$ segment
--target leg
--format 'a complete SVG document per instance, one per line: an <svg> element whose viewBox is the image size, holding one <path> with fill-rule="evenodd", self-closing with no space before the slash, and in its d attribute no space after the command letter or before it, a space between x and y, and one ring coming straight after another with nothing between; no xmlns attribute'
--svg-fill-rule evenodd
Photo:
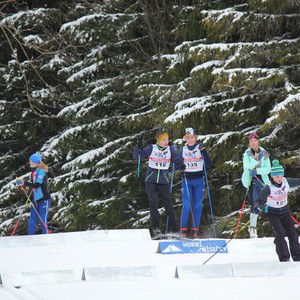
<svg viewBox="0 0 300 300"><path fill-rule="evenodd" d="M150 216L152 227L154 229L159 228L159 223L160 215L158 210L159 204L159 197L158 192L156 189L156 184L154 183L146 183L146 188L149 202Z"/></svg>
<svg viewBox="0 0 300 300"><path fill-rule="evenodd" d="M159 194L163 202L163 205L166 211L167 216L169 217L170 223L170 230L174 232L178 232L178 230L179 230L175 212L175 210L171 201L170 194L170 190L169 185L165 184L159 184L158 187Z"/></svg>
<svg viewBox="0 0 300 300"><path fill-rule="evenodd" d="M300 252L299 237L296 230L292 219L290 213L288 213L283 216L282 215L282 219L283 225L287 234L289 242L289 246L292 259L295 261L300 261Z"/></svg>
<svg viewBox="0 0 300 300"><path fill-rule="evenodd" d="M33 204L31 201L30 216L28 224L28 235L34 235L36 232L36 225L38 216L35 209L37 209L37 205L33 202ZM32 206L35 205L35 208Z"/></svg>
<svg viewBox="0 0 300 300"><path fill-rule="evenodd" d="M268 214L268 220L270 221L275 237L274 242L276 246L276 252L280 261L287 261L290 259L290 255L287 244L285 238L285 230L282 223L281 216L279 215L272 214Z"/></svg>
<svg viewBox="0 0 300 300"><path fill-rule="evenodd" d="M181 224L180 226L182 231L186 231L187 229L190 211L191 209L190 196L189 198L190 192L189 190L188 192L188 182L187 182L184 177L182 180L182 203L183 205L181 215Z"/></svg>
<svg viewBox="0 0 300 300"><path fill-rule="evenodd" d="M193 227L197 229L199 228L201 220L202 212L202 208L204 189L204 183L203 176L202 178L194 180L193 197L194 200L193 205L194 223Z"/></svg>
<svg viewBox="0 0 300 300"><path fill-rule="evenodd" d="M249 198L251 206L250 221L249 231L251 239L252 238L256 238L257 236L257 223L258 215L254 213L254 203L258 196L260 191L262 188L262 184L255 178L253 178L252 181L249 191Z"/></svg>
<svg viewBox="0 0 300 300"><path fill-rule="evenodd" d="M48 233L47 222L47 218L50 205L50 200L43 200L45 201L41 201L41 203L38 203L38 211L41 218L40 222L41 224L42 234L46 234Z"/></svg>
<svg viewBox="0 0 300 300"><path fill-rule="evenodd" d="M254 203L258 196L260 192L263 187L262 183L257 179L255 178L253 178L251 184L249 191L249 198L251 206L251 213L254 213Z"/></svg>

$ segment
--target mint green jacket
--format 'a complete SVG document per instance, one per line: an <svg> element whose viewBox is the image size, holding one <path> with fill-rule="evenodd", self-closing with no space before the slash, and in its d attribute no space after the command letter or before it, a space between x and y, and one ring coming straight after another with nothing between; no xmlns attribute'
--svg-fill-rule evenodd
<svg viewBox="0 0 300 300"><path fill-rule="evenodd" d="M257 161L254 157L252 153L250 146L244 153L243 158L243 167L242 182L244 186L244 187L249 188L252 178L250 174L248 173L254 169L256 169L258 175L261 175L264 184L267 184L269 181L269 177L268 175L271 171L271 165L269 157L270 155L264 148L260 147L259 148L263 156L260 161Z"/></svg>

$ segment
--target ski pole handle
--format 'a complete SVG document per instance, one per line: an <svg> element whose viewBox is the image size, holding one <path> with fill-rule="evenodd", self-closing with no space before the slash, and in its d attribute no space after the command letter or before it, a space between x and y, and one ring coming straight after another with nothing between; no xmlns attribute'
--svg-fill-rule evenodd
<svg viewBox="0 0 300 300"><path fill-rule="evenodd" d="M23 186L24 183L23 180L19 179L21 178L16 177L16 184L19 186Z"/></svg>

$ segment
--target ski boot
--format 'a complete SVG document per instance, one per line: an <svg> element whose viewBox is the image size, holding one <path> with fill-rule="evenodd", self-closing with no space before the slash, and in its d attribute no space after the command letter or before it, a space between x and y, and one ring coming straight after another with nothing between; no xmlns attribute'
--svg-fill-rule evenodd
<svg viewBox="0 0 300 300"><path fill-rule="evenodd" d="M192 231L192 238L194 239L198 237L198 233L199 229L197 228L193 228Z"/></svg>
<svg viewBox="0 0 300 300"><path fill-rule="evenodd" d="M258 237L257 232L257 228L255 227L249 226L248 229L249 235L250 233L250 238L257 238Z"/></svg>

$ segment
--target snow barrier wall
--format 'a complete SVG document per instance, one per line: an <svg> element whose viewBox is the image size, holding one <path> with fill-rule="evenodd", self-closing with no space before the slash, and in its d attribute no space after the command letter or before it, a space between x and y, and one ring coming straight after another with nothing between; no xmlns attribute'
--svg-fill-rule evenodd
<svg viewBox="0 0 300 300"><path fill-rule="evenodd" d="M1 237L0 248L5 247L25 247L29 245L32 246L42 246L62 244L72 244L90 242L118 241L140 241L147 240L151 239L150 233L148 229L128 229L124 230L93 230L81 232L57 233L53 234L43 235L17 236L9 237Z"/></svg>
<svg viewBox="0 0 300 300"><path fill-rule="evenodd" d="M147 280L152 279L156 280L160 278L159 269L159 265L155 266L149 266L146 261L146 265L132 266L111 266L91 267L83 264L77 269L72 269L74 266L61 270L58 268L39 270L28 270L28 268L24 268L15 272L11 271L8 265L4 268L0 269L0 283L4 287L19 287L29 285L61 283L88 281L124 281ZM62 233L46 235L5 237L0 237L0 251L3 250L4 258L13 251L15 247L20 255L29 248L32 253L30 258L34 259L35 248L39 249L43 246L65 244L76 246L81 243L87 243L92 246L94 242L101 242L100 244L111 246L109 245L118 240L118 246L125 245L125 247L131 247L140 242L145 241L150 248L158 245L152 240L148 229L135 229L133 230L99 230L69 233ZM209 278L256 277L289 276L299 276L300 272L300 262L292 262L282 263L272 262L233 263L223 264L187 265L172 266L170 275L177 279L194 278L205 279ZM261 241L260 246L261 252L274 246L272 242L266 240L265 242ZM235 252L239 251L238 244L230 243L231 247L228 252ZM249 246L254 241L243 241ZM157 253L153 255L163 255L162 250L159 254ZM224 245L224 239L220 242ZM125 248L121 247L120 251ZM121 251L118 255L122 255Z"/></svg>
<svg viewBox="0 0 300 300"><path fill-rule="evenodd" d="M225 264L186 266L177 266L175 272L175 278L184 279L202 279L215 278L260 277L296 276L300 275L300 262L291 263L269 262L261 263L247 263ZM155 266L138 266L134 267L93 267L83 268L81 281L132 281L153 279L157 279L157 271ZM11 286L16 287L39 284L46 284L76 282L74 274L74 270L54 270L52 271L30 272L22 272L1 274L1 284L4 286Z"/></svg>
<svg viewBox="0 0 300 300"><path fill-rule="evenodd" d="M60 270L56 269L52 270L27 271L17 272L7 272L0 268L0 283L4 287L17 287L40 284L66 283L79 281L83 280L87 281L114 280L132 280L156 278L156 267L142 266L140 267L114 267L92 268L84 268L80 271L81 275L81 280L76 275L79 270L72 269ZM139 242L151 239L150 233L148 229L135 229L133 230L96 230L80 232L60 233L44 235L21 236L5 237L0 237L0 249L11 248L34 247L55 245L74 244L74 247L79 244L84 243L109 242L110 241L124 242L128 241L133 242Z"/></svg>
<svg viewBox="0 0 300 300"><path fill-rule="evenodd" d="M241 277L266 277L289 276L299 276L300 272L300 262L260 262L258 263L239 263L223 264L201 265L192 265L178 266L176 267L175 276L176 278L189 279L195 278L204 279L210 278Z"/></svg>

